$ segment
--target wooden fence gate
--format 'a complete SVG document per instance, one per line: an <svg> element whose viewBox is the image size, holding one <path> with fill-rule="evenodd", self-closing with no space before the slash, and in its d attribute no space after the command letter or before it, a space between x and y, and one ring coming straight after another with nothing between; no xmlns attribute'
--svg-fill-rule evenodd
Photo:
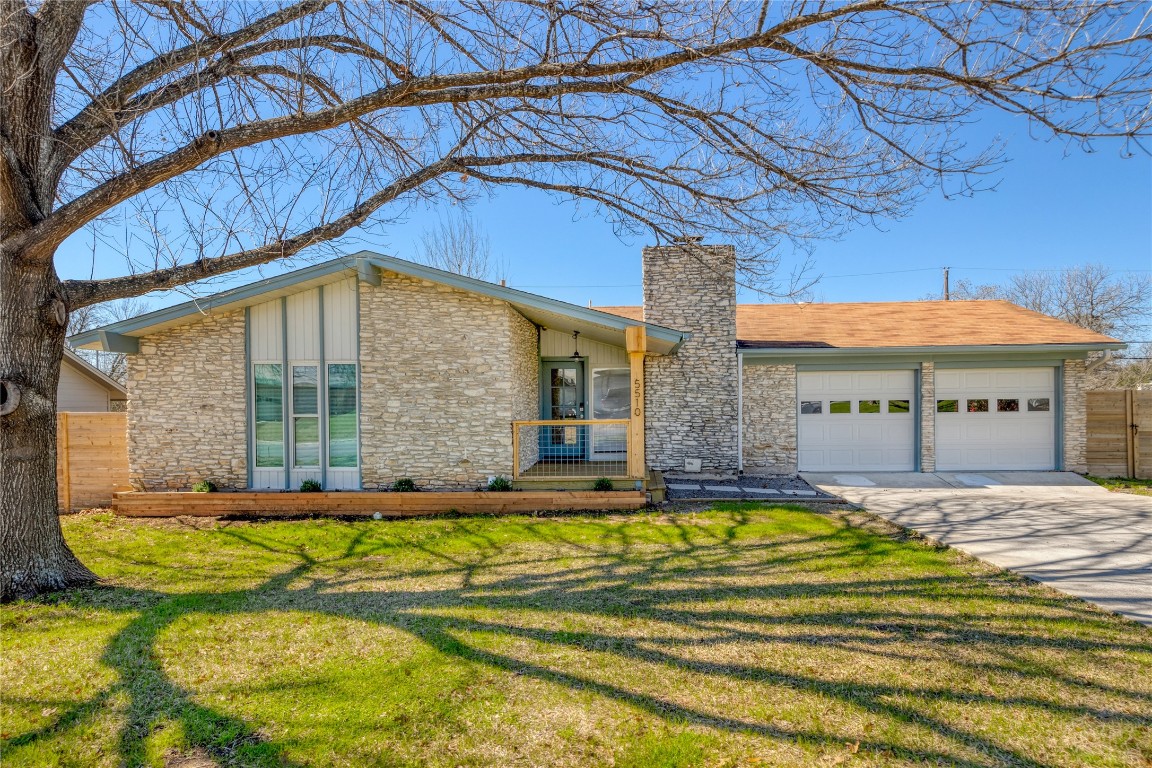
<svg viewBox="0 0 1152 768"><path fill-rule="evenodd" d="M130 490L126 438L126 414L119 412L84 413L65 412L57 414L57 467L58 505L62 512L95 507L111 507L114 492Z"/></svg>
<svg viewBox="0 0 1152 768"><path fill-rule="evenodd" d="M1106 477L1128 477L1152 479L1152 391L1122 390L1100 390L1087 392L1087 461L1089 474Z"/></svg>

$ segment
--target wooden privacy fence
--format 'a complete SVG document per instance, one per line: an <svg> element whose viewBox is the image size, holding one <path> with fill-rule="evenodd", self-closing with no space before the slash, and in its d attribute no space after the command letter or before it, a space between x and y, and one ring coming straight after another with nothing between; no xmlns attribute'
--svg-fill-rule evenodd
<svg viewBox="0 0 1152 768"><path fill-rule="evenodd" d="M65 512L92 507L111 507L115 492L132 490L128 480L128 464L126 438L126 413L80 413L64 412L57 415L57 468L58 502L60 510Z"/></svg>
<svg viewBox="0 0 1152 768"><path fill-rule="evenodd" d="M1152 391L1120 390L1100 390L1087 392L1087 461L1089 474L1106 477L1130 477L1146 479L1152 478Z"/></svg>

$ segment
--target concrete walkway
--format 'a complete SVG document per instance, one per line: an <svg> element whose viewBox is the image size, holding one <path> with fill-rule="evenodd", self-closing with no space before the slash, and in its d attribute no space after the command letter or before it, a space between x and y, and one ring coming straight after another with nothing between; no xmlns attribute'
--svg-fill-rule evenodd
<svg viewBox="0 0 1152 768"><path fill-rule="evenodd" d="M816 488L845 499L883 517L980 558L1152 626L1152 497L1110 492L1072 473L988 472L983 473L835 473L829 474L805 473L801 476Z"/></svg>

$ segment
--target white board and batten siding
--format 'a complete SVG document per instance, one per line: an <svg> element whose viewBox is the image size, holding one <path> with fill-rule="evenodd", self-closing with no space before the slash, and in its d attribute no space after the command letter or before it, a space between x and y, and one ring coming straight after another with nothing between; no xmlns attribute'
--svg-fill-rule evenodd
<svg viewBox="0 0 1152 768"><path fill-rule="evenodd" d="M285 383L283 394L287 409L285 460L294 466L292 402L292 367L297 366L316 366L319 372L317 411L322 425L320 436L322 462L327 464L326 436L327 430L327 366L334 363L356 364L358 360L357 297L356 279L350 278L252 306L249 310L249 352L251 364L287 364L283 372ZM304 480L322 482L326 489L355 489L359 487L359 467L289 467L287 481L284 467L269 468L253 466L251 485L255 488L288 488L297 489ZM250 440L254 440L254 415L250 414Z"/></svg>
<svg viewBox="0 0 1152 768"><path fill-rule="evenodd" d="M1026 368L1003 368L937 369L936 374L936 403L935 424L937 469L942 471L977 470L1053 470L1057 467L1056 444L1056 414L1058 402L1055 396L1055 367L1030 367Z"/></svg>
<svg viewBox="0 0 1152 768"><path fill-rule="evenodd" d="M602 343L581 337L579 341L579 353L585 357L586 372L590 375L592 370L606 368L629 368L628 354L624 348ZM542 359L555 358L568 358L573 354L574 348L573 334L546 329L540 334L540 355Z"/></svg>
<svg viewBox="0 0 1152 768"><path fill-rule="evenodd" d="M915 392L915 372L911 370L869 370L853 371L800 372L797 377L798 462L800 471L824 472L837 471L913 471L916 465Z"/></svg>
<svg viewBox="0 0 1152 768"><path fill-rule="evenodd" d="M325 368L325 381L321 389L324 394L324 412L328 413L327 400L327 366L336 363L348 363L354 365L358 363L358 300L357 281L353 278L323 286L324 321L323 326ZM357 467L326 467L326 484L328 489L360 489L359 435L357 427L355 438L357 458ZM357 402L360 396L357 385Z"/></svg>
<svg viewBox="0 0 1152 768"><path fill-rule="evenodd" d="M111 410L108 389L76 370L66 359L61 365L57 396L57 412L107 412Z"/></svg>
<svg viewBox="0 0 1152 768"><path fill-rule="evenodd" d="M248 316L249 356L251 365L266 364L282 365L284 361L283 308L281 300L277 299L250 307ZM255 417L250 404L248 433L251 446L249 453L252 458L251 483L252 487L261 489L284 488L286 483L284 468L267 468L256 465L255 454ZM255 387L254 375L250 374L250 386ZM255 403L254 394L250 392L249 403Z"/></svg>

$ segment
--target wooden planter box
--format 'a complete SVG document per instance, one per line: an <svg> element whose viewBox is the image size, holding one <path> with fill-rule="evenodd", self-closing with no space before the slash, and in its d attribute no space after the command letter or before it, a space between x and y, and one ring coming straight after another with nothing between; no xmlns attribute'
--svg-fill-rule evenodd
<svg viewBox="0 0 1152 768"><path fill-rule="evenodd" d="M311 515L354 516L414 517L456 512L467 514L519 514L542 511L587 510L627 510L643 508L648 502L643 490L605 492L587 491L440 492L426 491L407 493L385 492L333 491L307 493L263 491L202 493L186 492L121 492L114 495L113 509L116 514L132 517L219 516L285 517Z"/></svg>

